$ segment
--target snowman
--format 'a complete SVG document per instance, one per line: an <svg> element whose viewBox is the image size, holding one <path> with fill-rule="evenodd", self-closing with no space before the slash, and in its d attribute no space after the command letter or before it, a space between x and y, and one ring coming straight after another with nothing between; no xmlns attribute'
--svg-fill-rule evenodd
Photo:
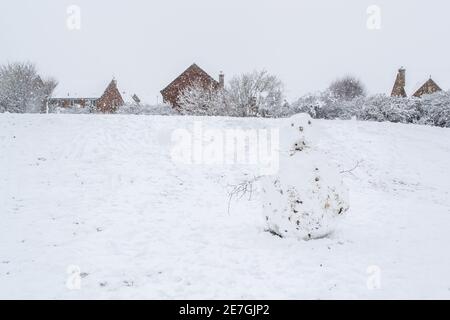
<svg viewBox="0 0 450 320"><path fill-rule="evenodd" d="M315 239L327 236L334 231L336 223L345 213L348 209L347 191L338 172L315 147L317 140L317 134L310 116L306 114L299 114L285 120L280 131L280 160L279 171L276 175L264 176L261 180L263 207L263 211L268 231L283 238L291 237L304 240Z"/></svg>

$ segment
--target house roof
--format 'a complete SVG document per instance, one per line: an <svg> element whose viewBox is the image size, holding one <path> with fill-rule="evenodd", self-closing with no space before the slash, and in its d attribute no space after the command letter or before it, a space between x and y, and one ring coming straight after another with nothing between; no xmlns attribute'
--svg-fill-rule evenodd
<svg viewBox="0 0 450 320"><path fill-rule="evenodd" d="M74 88L62 87L60 84L56 87L52 97L56 98L75 99L88 98L92 99L95 98L99 98L103 93L106 87L105 83L98 83L93 85L89 89L79 88L74 90Z"/></svg>
<svg viewBox="0 0 450 320"><path fill-rule="evenodd" d="M104 93L112 84L111 80L106 86L104 82L95 84L92 89L83 91L82 90L74 91L67 90L63 87L57 86L53 95L52 99L55 100L61 99L62 100L77 100L81 99L92 100L99 99ZM136 94L139 98L139 94L119 84L116 85L123 99L126 104L135 103L135 101L132 96Z"/></svg>
<svg viewBox="0 0 450 320"><path fill-rule="evenodd" d="M219 83L205 71L201 68L195 63L194 63L190 66L177 77L169 84L163 89L161 90L161 94L162 93L168 89L173 85L181 78L187 73L194 71L201 73L206 77L212 82L218 85Z"/></svg>
<svg viewBox="0 0 450 320"><path fill-rule="evenodd" d="M442 91L442 90L430 76L430 79L425 82L412 96L419 97L425 94L434 92L438 91Z"/></svg>

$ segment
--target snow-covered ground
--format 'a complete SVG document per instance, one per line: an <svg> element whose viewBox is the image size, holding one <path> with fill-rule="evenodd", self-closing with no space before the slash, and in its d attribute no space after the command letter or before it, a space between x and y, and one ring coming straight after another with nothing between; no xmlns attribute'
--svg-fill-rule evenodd
<svg viewBox="0 0 450 320"><path fill-rule="evenodd" d="M248 128L277 127L280 120L106 115L22 115L0 114L0 298L187 298L194 299L213 298L283 299L300 298L450 298L450 129L400 124L347 121L316 121L322 132L319 148L340 168L350 192L350 209L334 234L321 240L305 241L277 238L264 230L260 193L256 189L249 201L247 197L232 202L228 211L228 193L230 186L255 176L251 168L239 166L192 165L175 163L171 158L171 134L175 129L191 127L195 120L210 128ZM80 289L76 290L78 267L81 274Z"/></svg>

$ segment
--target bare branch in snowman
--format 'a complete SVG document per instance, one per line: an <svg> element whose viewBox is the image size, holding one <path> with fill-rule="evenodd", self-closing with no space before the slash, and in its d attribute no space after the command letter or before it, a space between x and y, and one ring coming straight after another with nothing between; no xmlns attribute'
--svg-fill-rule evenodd
<svg viewBox="0 0 450 320"><path fill-rule="evenodd" d="M228 185L231 187L231 191L228 194L229 198L228 205L228 213L230 213L231 203L232 199L235 198L238 200L242 199L244 196L248 195L248 201L251 201L254 187L254 183L258 181L262 176L257 176L250 180L246 180L238 184L234 185Z"/></svg>

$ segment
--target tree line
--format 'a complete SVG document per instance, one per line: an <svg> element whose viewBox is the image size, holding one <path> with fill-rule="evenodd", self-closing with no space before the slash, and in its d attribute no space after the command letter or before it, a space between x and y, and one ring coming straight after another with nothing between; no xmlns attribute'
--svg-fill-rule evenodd
<svg viewBox="0 0 450 320"><path fill-rule="evenodd" d="M417 98L413 97L406 98L392 97L382 94L368 95L364 85L360 80L352 76L348 76L335 80L324 90L311 94L307 94L292 102L286 100L284 83L276 76L263 70L246 73L233 77L223 89L219 90L195 82L180 93L178 100L179 109L174 110L171 106L160 105L156 106L135 104L122 106L117 112L124 114L156 114L171 115L175 114L205 116L262 117L287 117L299 113L307 113L312 117L318 119L351 119L425 124L450 128L450 93L443 91ZM38 73L34 64L17 62L0 66L0 112L29 113L45 111L45 100L51 96L58 83L54 78L41 78ZM92 113L93 109L74 107L50 111L70 113Z"/></svg>

